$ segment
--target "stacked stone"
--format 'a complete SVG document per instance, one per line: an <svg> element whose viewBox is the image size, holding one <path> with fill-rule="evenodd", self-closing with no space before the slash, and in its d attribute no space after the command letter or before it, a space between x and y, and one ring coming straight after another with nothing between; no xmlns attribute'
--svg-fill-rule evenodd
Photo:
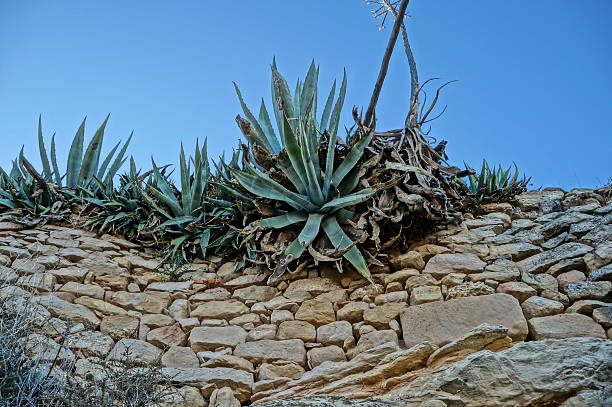
<svg viewBox="0 0 612 407"><path fill-rule="evenodd" d="M27 230L14 223L0 222L0 301L28 295L40 314L40 329L49 336L68 332L66 358L77 358L77 374L88 374L94 358L119 359L126 357L143 364L159 361L192 406L230 402L231 396L241 403L274 389L304 380L307 371L331 369L327 366L361 360L385 344L396 351L429 343L431 350L449 345L483 323L504 326L513 341L576 337L612 337L612 205L590 190L564 191L554 189L527 193L517 197L517 204L483 204L480 217L467 216L461 224L440 229L404 252L389 253L387 265L373 267L374 287L354 272L339 274L331 267L285 274L273 287L266 284L269 272L254 266L239 274L234 272L235 263L215 257L188 266L181 282L172 282L160 269L154 252L113 236L49 225Z"/></svg>

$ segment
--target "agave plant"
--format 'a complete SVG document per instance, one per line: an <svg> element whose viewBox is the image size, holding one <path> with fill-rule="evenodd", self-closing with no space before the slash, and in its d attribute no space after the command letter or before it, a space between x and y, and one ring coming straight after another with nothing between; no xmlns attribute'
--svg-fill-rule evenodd
<svg viewBox="0 0 612 407"><path fill-rule="evenodd" d="M211 222L216 214L210 220L208 210L212 210L207 199L207 193L210 171L207 155L207 144L206 140L201 148L196 142L195 155L186 157L182 144L181 146L179 169L180 183L180 188L175 187L167 175L163 173L152 159L152 182L149 182L146 188L141 189L141 193L146 203L166 220L157 226L157 230L173 237L170 243L172 249L169 255L173 256L180 251L185 260L191 255L199 254L204 257L209 246L211 237L219 229L227 228L221 223Z"/></svg>
<svg viewBox="0 0 612 407"><path fill-rule="evenodd" d="M80 187L95 187L93 179L97 178L106 184L112 185L113 179L126 160L125 155L132 136L130 135L119 151L122 142L117 143L100 164L101 153L104 137L105 128L107 124L109 116L107 116L88 144L84 152L85 124L86 119L83 120L76 133L71 145L68 156L65 174L61 173L58 164L56 154L55 133L51 139L50 155L47 154L42 129L42 121L39 116L38 134L39 151L43 169L41 176L47 182L53 182L60 187L65 186L72 189Z"/></svg>
<svg viewBox="0 0 612 407"><path fill-rule="evenodd" d="M356 168L373 135L371 131L365 129L352 145L340 145L337 134L340 115L346 90L346 73L344 76L338 97L332 109L335 92L335 81L329 94L320 119L316 119L318 68L312 63L303 83L298 81L293 97L286 82L272 62L272 92L273 110L281 139L277 138L265 106L262 101L258 121L247 107L237 86L236 90L247 120L238 117L237 121L249 143L242 170L232 168L231 173L241 187L259 199L264 198L280 204L278 209L272 209L277 215L255 221L248 229L267 228L282 229L297 224L302 225L298 236L284 249L284 255L277 265L275 275L281 274L291 260L299 258L306 249L313 253L313 244L322 230L338 253L351 263L356 270L370 280L370 275L366 261L354 242L340 226L352 213L345 209L366 201L375 191L371 188L356 189L358 179L346 176ZM342 161L338 158L342 151Z"/></svg>
<svg viewBox="0 0 612 407"><path fill-rule="evenodd" d="M510 200L516 195L526 191L527 186L531 179L524 175L520 180L518 167L514 163L514 175L511 176L512 166L504 170L501 166L491 168L485 159L480 170L479 174L471 174L467 177L468 181L458 179L459 183L464 187L468 194L471 204L477 206L483 203L490 202L501 202ZM465 165L469 170L469 165Z"/></svg>

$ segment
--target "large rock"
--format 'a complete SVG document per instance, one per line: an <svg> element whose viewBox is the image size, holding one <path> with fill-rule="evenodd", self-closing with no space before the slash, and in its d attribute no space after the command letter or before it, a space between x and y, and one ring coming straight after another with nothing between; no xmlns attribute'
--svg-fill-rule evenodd
<svg viewBox="0 0 612 407"><path fill-rule="evenodd" d="M563 340L551 340L519 343L507 350L500 352L481 351L451 365L443 370L417 379L405 386L384 396L386 400L398 400L390 406L397 407L419 407L435 400L443 401L447 405L471 407L486 405L503 407L553 404L552 400L564 401L570 395L586 389L602 388L609 385L612 378L612 341L608 341L589 338L574 338Z"/></svg>
<svg viewBox="0 0 612 407"><path fill-rule="evenodd" d="M432 407L455 406L469 407L492 406L506 407L548 405L559 405L571 396L595 389L603 389L609 386L612 376L612 341L586 338L561 339L519 343L507 350L499 352L481 351L430 374L421 375L410 373L390 380L387 384L396 388L379 398L369 398L361 400L350 400L340 396L313 396L305 383L307 379L314 380L312 371L307 373L299 380L288 384L298 391L282 391L276 394L288 394L299 397L258 404L259 407ZM568 407L581 406L597 406L597 404L569 404ZM336 392L353 396L342 391L335 385ZM332 367L324 364L319 369ZM343 367L351 362L336 365ZM366 389L360 393L368 396ZM331 381L335 378L330 371ZM335 382L327 386L333 388ZM369 395L377 395L372 391Z"/></svg>
<svg viewBox="0 0 612 407"><path fill-rule="evenodd" d="M298 339L292 339L290 340L263 340L238 344L235 349L233 354L258 363L265 362L271 362L279 360L292 361L304 365L306 361L306 352L303 341Z"/></svg>
<svg viewBox="0 0 612 407"><path fill-rule="evenodd" d="M530 319L528 322L530 334L535 340L552 339L561 339L573 337L590 337L606 339L606 335L603 328L591 318L585 315L576 313L567 313Z"/></svg>
<svg viewBox="0 0 612 407"><path fill-rule="evenodd" d="M317 327L323 325L333 322L336 320L335 314L332 303L328 301L317 299L313 299L304 301L298 310L295 315L295 319L305 321L310 323Z"/></svg>
<svg viewBox="0 0 612 407"><path fill-rule="evenodd" d="M486 265L486 263L473 254L459 254L443 253L441 254L437 254L428 261L423 272L431 274L437 278L441 278L450 273L474 273L483 272Z"/></svg>
<svg viewBox="0 0 612 407"><path fill-rule="evenodd" d="M504 294L495 294L482 296L460 298L442 302L434 302L408 307L399 314L405 343L409 347L427 341L438 346L446 344L461 337L480 324L501 325L509 329L508 335L515 341L521 341L525 339L528 333L527 324L518 301L510 295Z"/></svg>

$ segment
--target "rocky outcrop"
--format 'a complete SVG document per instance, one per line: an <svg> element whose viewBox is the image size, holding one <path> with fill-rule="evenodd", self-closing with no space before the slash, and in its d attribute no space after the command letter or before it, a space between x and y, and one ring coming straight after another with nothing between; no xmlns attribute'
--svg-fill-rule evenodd
<svg viewBox="0 0 612 407"><path fill-rule="evenodd" d="M420 371L405 378L410 384L400 386L378 399L352 400L335 396L327 397L313 397L258 404L262 407L313 407L317 406L342 407L387 407L500 406L559 405L568 399L565 405L591 406L589 400L597 402L605 397L604 389L612 384L612 341L588 338L573 338L520 343L510 349L500 352L482 351L427 375ZM578 401L577 394L588 404L570 404Z"/></svg>

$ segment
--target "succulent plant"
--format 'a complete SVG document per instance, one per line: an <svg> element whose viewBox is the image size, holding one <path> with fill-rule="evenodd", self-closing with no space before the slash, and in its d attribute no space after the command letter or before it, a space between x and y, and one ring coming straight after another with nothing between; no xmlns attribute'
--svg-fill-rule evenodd
<svg viewBox="0 0 612 407"><path fill-rule="evenodd" d="M459 183L464 187L468 194L470 200L470 204L477 206L483 203L492 202L501 202L510 200L516 195L526 191L527 186L532 177L526 178L525 174L520 180L518 167L514 163L514 175L511 175L512 166L504 170L501 166L491 168L485 159L479 173L468 175L467 182L458 178ZM469 165L465 164L466 168L469 169Z"/></svg>
<svg viewBox="0 0 612 407"><path fill-rule="evenodd" d="M335 88L335 82L328 97L320 119L316 119L318 68L312 63L302 84L299 80L293 97L286 82L272 62L272 99L280 142L277 138L263 101L258 121L247 107L237 86L236 90L245 115L248 121L238 117L237 121L250 145L244 149L248 152L243 160L243 170L232 169L231 174L241 187L257 198L276 202L270 210L278 215L257 220L250 225L250 230L262 228L282 229L298 224L302 225L298 236L285 248L282 259L277 264L275 277L284 272L288 263L300 257L308 249L312 255L314 241L324 232L336 251L352 264L354 268L366 278L371 279L366 261L354 242L340 226L343 221L351 217L351 213L346 209L364 202L375 192L372 188L357 189L357 179L346 176L357 167L364 151L372 140L373 133L365 129L352 145L339 145L337 134L339 120L346 90L346 74L344 76L338 97L332 111ZM342 150L342 160L337 159Z"/></svg>
<svg viewBox="0 0 612 407"><path fill-rule="evenodd" d="M121 142L117 143L100 163L101 154L104 138L105 129L109 116L107 116L88 144L84 152L85 124L86 119L84 119L78 129L72 142L67 161L65 174L61 174L57 161L56 153L55 134L51 137L51 146L50 155L47 154L42 129L42 121L39 116L38 137L39 151L43 169L42 178L47 182L53 182L60 187L64 186L74 189L81 186L92 186L94 177L108 184L112 184L113 179L126 160L125 155L132 136L131 134L118 152Z"/></svg>

